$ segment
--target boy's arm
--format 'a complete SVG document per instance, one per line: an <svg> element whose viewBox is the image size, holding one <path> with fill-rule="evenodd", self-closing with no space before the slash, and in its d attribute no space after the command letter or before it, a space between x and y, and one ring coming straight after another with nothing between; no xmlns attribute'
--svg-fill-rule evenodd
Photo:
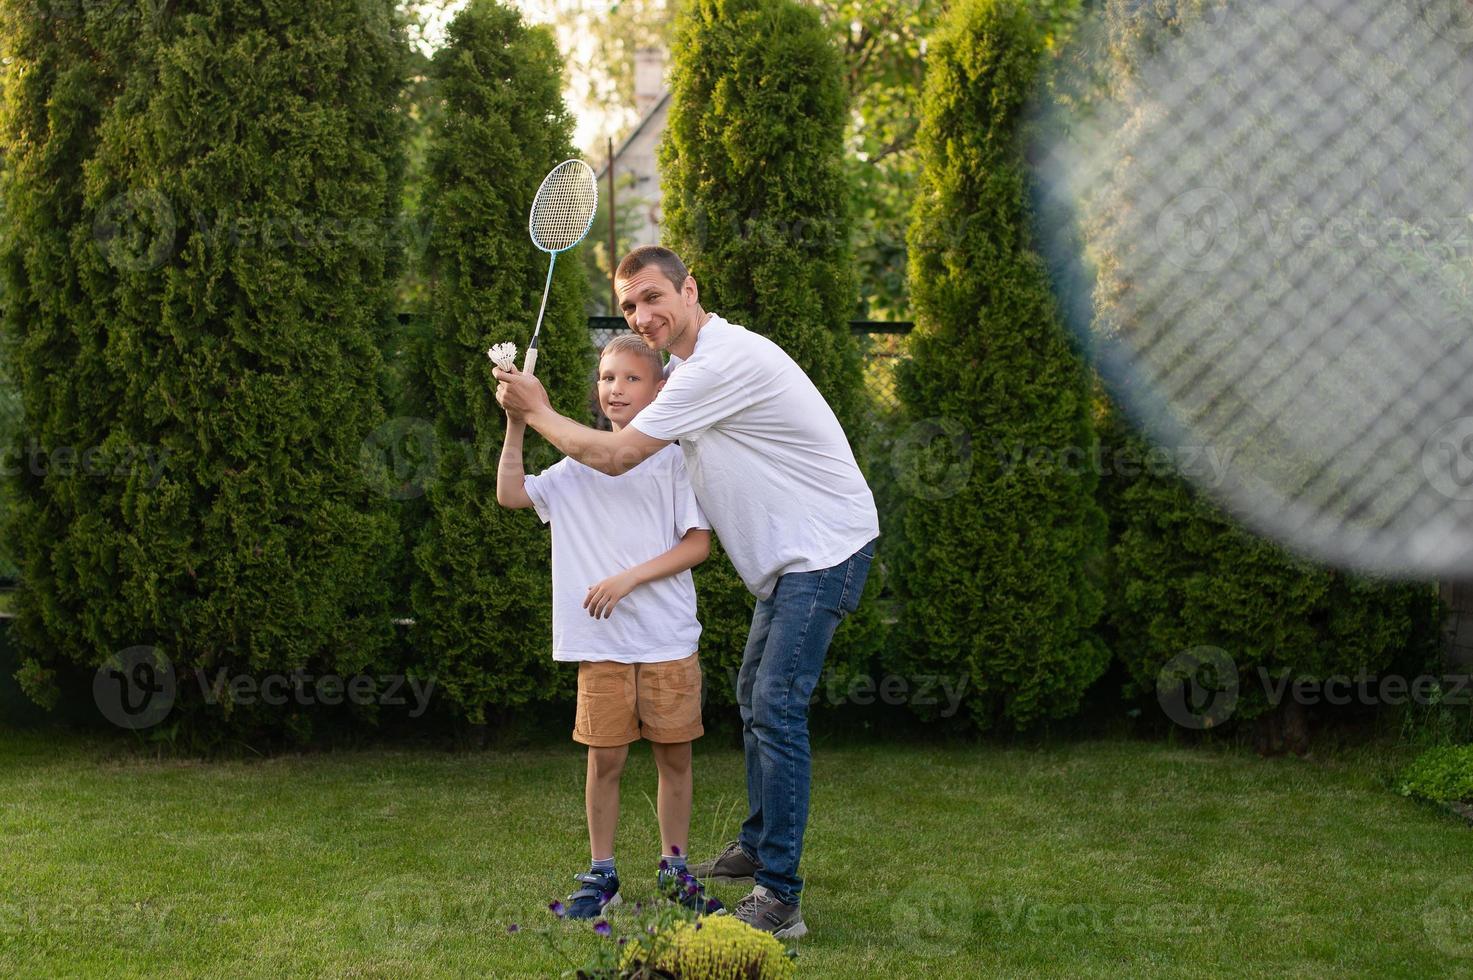
<svg viewBox="0 0 1473 980"><path fill-rule="evenodd" d="M711 530L699 528L690 528L679 543L660 556L611 576L591 587L582 605L596 618L608 618L619 601L637 586L671 576L692 568L705 560L710 554Z"/></svg>
<svg viewBox="0 0 1473 980"><path fill-rule="evenodd" d="M507 431L499 463L497 477L497 500L500 505L509 509L522 509L532 507L533 503L525 488L525 473L523 459L523 443L526 426L524 422L514 421L508 417Z"/></svg>

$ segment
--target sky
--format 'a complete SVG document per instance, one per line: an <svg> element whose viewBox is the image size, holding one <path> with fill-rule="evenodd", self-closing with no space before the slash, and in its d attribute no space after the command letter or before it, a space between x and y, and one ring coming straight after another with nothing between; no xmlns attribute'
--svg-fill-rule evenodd
<svg viewBox="0 0 1473 980"><path fill-rule="evenodd" d="M564 94L569 109L577 120L574 136L574 145L587 151L595 146L601 153L607 126L602 114L579 97L581 92L566 88ZM600 7L598 0L518 0L514 4L529 23L551 23L554 12L571 8L596 15ZM451 0L436 14L431 16L426 26L426 40L431 51L443 44L445 28L468 0ZM572 50L572 45L579 45L578 54L585 61L592 48L592 40L585 32L570 38L570 30L559 30L558 42L562 51Z"/></svg>

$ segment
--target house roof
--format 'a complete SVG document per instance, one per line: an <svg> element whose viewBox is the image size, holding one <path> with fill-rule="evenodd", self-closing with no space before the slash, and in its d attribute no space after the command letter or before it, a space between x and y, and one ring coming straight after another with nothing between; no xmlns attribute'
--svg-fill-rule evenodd
<svg viewBox="0 0 1473 980"><path fill-rule="evenodd" d="M662 95L657 103L647 112L634 129L619 145L613 155L613 160L619 160L628 148L641 134L665 106L669 100L671 94L668 88ZM597 175L600 180L606 177L609 162L607 160L598 171Z"/></svg>

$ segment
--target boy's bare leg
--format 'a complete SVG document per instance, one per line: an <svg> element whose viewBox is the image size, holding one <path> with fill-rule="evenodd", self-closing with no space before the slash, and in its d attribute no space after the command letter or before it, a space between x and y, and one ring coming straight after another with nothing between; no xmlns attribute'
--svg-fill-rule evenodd
<svg viewBox="0 0 1473 980"><path fill-rule="evenodd" d="M592 858L596 860L606 860L613 857L614 840L619 813L619 782L627 758L628 744L615 747L589 747L585 791L586 809Z"/></svg>
<svg viewBox="0 0 1473 980"><path fill-rule="evenodd" d="M659 777L658 784L657 811L665 855L687 855L689 826L692 808L692 742L678 743L651 743Z"/></svg>

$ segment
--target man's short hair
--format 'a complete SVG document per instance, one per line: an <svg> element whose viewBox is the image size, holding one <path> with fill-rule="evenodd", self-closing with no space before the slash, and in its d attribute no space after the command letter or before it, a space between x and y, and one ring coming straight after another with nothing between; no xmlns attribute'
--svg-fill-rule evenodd
<svg viewBox="0 0 1473 980"><path fill-rule="evenodd" d="M641 337L632 333L622 333L614 337L605 344L600 354L600 359L611 353L630 353L642 358L649 366L652 378L657 381L664 377L664 363L659 352L650 347Z"/></svg>
<svg viewBox="0 0 1473 980"><path fill-rule="evenodd" d="M643 245L636 248L627 254L619 264L615 273L615 280L627 280L650 265L659 267L678 291L682 288L689 273L687 267L676 253L669 249L658 245Z"/></svg>

